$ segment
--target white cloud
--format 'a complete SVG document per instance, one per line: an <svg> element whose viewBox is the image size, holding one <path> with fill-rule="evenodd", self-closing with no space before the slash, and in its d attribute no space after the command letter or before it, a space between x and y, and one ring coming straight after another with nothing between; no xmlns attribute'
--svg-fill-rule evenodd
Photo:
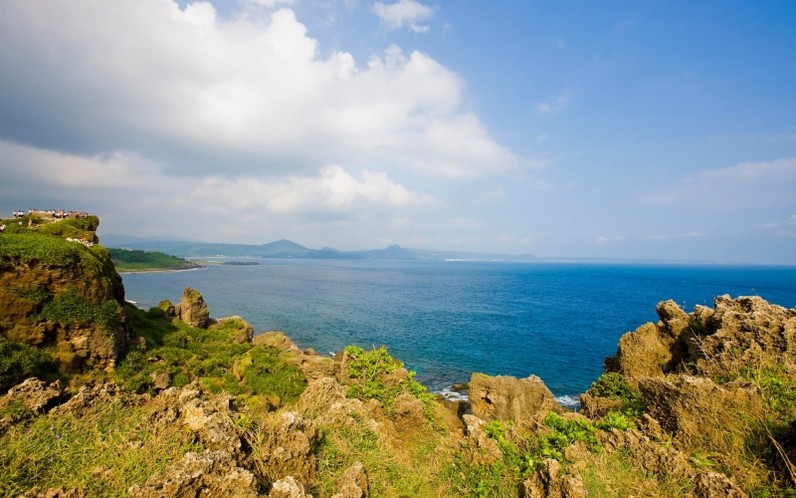
<svg viewBox="0 0 796 498"><path fill-rule="evenodd" d="M285 181L277 183L268 183L255 178L247 178L232 180L215 177L205 178L201 184L188 194L189 202L211 212L225 212L258 211L262 213L305 214L321 216L325 219L393 208L406 208L415 205L426 205L435 203L430 197L417 194L393 182L383 173L363 172L361 180L356 178L339 166L331 166L321 169L317 177L292 177Z"/></svg>
<svg viewBox="0 0 796 498"><path fill-rule="evenodd" d="M602 245L613 243L620 242L624 240L624 236L598 236L595 241L597 244Z"/></svg>
<svg viewBox="0 0 796 498"><path fill-rule="evenodd" d="M0 140L0 174L8 177L6 181L10 181L12 177L16 180L39 186L43 189L54 188L64 189L73 188L93 189L110 188L143 188L156 187L162 178L156 165L132 153L116 152L111 154L86 157L54 151L45 150Z"/></svg>
<svg viewBox="0 0 796 498"><path fill-rule="evenodd" d="M181 10L172 0L88 0L84 2L7 0L0 24L0 88L6 104L0 106L0 138L51 148L67 147L82 156L131 149L142 155L157 158L183 174L217 172L220 164L233 175L308 174L327 164L345 164L364 169L373 164L418 171L432 176L473 177L518 167L520 160L491 137L478 118L461 109L462 82L460 77L424 53L405 54L395 45L363 64L343 50L325 55L292 10L282 8L268 15L221 18L209 2L193 3ZM383 6L395 22L409 23L428 18L424 5L405 1Z"/></svg>
<svg viewBox="0 0 796 498"><path fill-rule="evenodd" d="M779 178L796 179L796 158L788 158L765 162L754 162L742 163L731 167L706 170L700 173L697 179L714 180L744 181L761 179L763 180Z"/></svg>
<svg viewBox="0 0 796 498"><path fill-rule="evenodd" d="M645 196L645 200L656 203L674 205L686 205L700 208L719 209L756 209L776 207L782 209L791 209L794 204L793 192L796 187L796 158L785 158L766 162L747 162L727 167L703 170L678 182L667 182L668 188Z"/></svg>
<svg viewBox="0 0 796 498"><path fill-rule="evenodd" d="M558 112L566 108L569 103L570 97L569 92L562 94L553 100L540 102L536 106L536 111L542 114L547 114L551 113Z"/></svg>
<svg viewBox="0 0 796 498"><path fill-rule="evenodd" d="M394 3L388 4L380 2L375 2L373 11L389 29L398 29L406 27L415 32L427 32L430 26L419 23L429 20L433 15L433 9L425 5L413 0L400 0Z"/></svg>
<svg viewBox="0 0 796 498"><path fill-rule="evenodd" d="M272 8L278 5L291 5L294 3L293 0L242 0L247 3L258 5L270 8Z"/></svg>

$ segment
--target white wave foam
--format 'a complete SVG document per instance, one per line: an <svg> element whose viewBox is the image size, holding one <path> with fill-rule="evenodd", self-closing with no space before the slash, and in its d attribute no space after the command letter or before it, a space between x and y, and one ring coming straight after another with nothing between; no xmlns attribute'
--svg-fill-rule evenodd
<svg viewBox="0 0 796 498"><path fill-rule="evenodd" d="M449 401L457 402L468 401L468 397L466 392L456 391L449 387L434 393L441 396L445 399Z"/></svg>
<svg viewBox="0 0 796 498"><path fill-rule="evenodd" d="M575 409L580 408L580 394L571 394L569 395L564 395L555 397L555 400L562 406L566 408Z"/></svg>

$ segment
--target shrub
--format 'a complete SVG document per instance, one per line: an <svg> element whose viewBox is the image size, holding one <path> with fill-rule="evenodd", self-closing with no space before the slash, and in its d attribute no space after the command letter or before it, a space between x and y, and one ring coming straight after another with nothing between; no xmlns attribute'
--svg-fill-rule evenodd
<svg viewBox="0 0 796 498"><path fill-rule="evenodd" d="M427 417L433 419L433 412L432 403L434 399L432 394L428 392L427 388L415 380L415 372L408 371L405 377L396 383L389 375L404 367L402 362L390 356L385 346L366 351L359 347L351 345L343 349L347 359L347 372L350 380L347 395L361 399L377 399L388 413L392 413L394 400L401 394L408 393L423 401Z"/></svg>
<svg viewBox="0 0 796 498"><path fill-rule="evenodd" d="M619 412L611 411L595 424L595 427L602 430L606 430L616 429L622 431L630 429L637 429L636 424L626 414Z"/></svg>
<svg viewBox="0 0 796 498"><path fill-rule="evenodd" d="M41 349L24 344L10 341L0 334L0 392L4 392L14 385L31 376L44 376L55 370L55 365L53 359Z"/></svg>
<svg viewBox="0 0 796 498"><path fill-rule="evenodd" d="M78 293L75 287L71 287L65 291L56 295L54 299L43 306L40 316L53 323L57 323L64 327L72 325L81 326L97 323L106 333L113 334L120 323L118 304L113 299L98 305Z"/></svg>
<svg viewBox="0 0 796 498"><path fill-rule="evenodd" d="M606 372L593 382L588 391L591 395L599 397L605 397L621 401L622 405L620 411L624 414L633 417L637 417L641 415L645 408L644 401L640 394L627 380L622 374L614 372Z"/></svg>

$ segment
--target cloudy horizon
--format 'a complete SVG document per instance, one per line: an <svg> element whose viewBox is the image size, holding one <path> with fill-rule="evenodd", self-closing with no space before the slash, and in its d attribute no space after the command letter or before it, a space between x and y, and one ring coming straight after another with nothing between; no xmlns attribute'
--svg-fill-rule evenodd
<svg viewBox="0 0 796 498"><path fill-rule="evenodd" d="M0 0L0 211L32 208L86 210L101 217L100 234L176 237L213 242L261 244L285 238L313 248L366 249L398 244L413 248L569 257L680 259L796 265L796 54L796 5L750 5L743 1L695 6L682 1L653 6L622 2L608 9L584 1L558 7L535 2L508 2L492 9L449 2L332 0L220 0L201 2L162 0Z"/></svg>

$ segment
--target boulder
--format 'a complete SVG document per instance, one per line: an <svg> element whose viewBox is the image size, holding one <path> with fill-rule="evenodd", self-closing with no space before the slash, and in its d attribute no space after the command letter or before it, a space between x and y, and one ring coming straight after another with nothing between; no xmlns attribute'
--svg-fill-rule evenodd
<svg viewBox="0 0 796 498"><path fill-rule="evenodd" d="M586 498L589 494L584 482L582 478L577 474L573 474L565 472L561 472L561 466L559 462L553 459L546 459L543 463L541 469L521 484L520 489L520 494L521 498Z"/></svg>
<svg viewBox="0 0 796 498"><path fill-rule="evenodd" d="M207 328L210 323L210 316L208 308L201 293L187 286L183 292L182 298L179 307L179 316L180 320L192 327Z"/></svg>
<svg viewBox="0 0 796 498"><path fill-rule="evenodd" d="M616 356L611 360L610 369L621 373L633 383L639 378L648 377L655 377L660 378L664 377L664 372L662 367L672 359L671 347L673 340L656 325L652 323L646 323L634 331L623 335L619 341Z"/></svg>
<svg viewBox="0 0 796 498"><path fill-rule="evenodd" d="M331 498L369 498L369 482L366 470L361 462L356 462L345 471L339 481L338 486L338 491Z"/></svg>
<svg viewBox="0 0 796 498"><path fill-rule="evenodd" d="M217 451L221 451L236 457L241 451L241 441L238 431L233 422L233 414L231 410L231 398L224 395L211 395L203 394L198 384L195 383L182 388L169 388L161 392L154 400L158 407L150 414L150 420L155 424L178 423L184 425L187 429L193 432L206 449Z"/></svg>
<svg viewBox="0 0 796 498"><path fill-rule="evenodd" d="M463 449L469 460L478 465L491 465L503 458L503 454L495 439L489 437L484 430L486 423L482 419L470 414L466 414L462 417L464 425L464 433L465 439Z"/></svg>
<svg viewBox="0 0 796 498"><path fill-rule="evenodd" d="M263 475L282 476L293 476L302 483L308 485L314 484L316 463L315 451L320 441L320 434L313 423L295 412L288 411L279 413L274 413L269 421L260 428L259 440L257 445L252 450L252 457Z"/></svg>
<svg viewBox="0 0 796 498"><path fill-rule="evenodd" d="M472 375L470 383L469 398L474 415L486 421L499 420L531 421L544 416L550 411L563 412L562 408L555 400L554 396L539 377L533 376L523 379L507 376L498 376L492 377L477 373Z"/></svg>
<svg viewBox="0 0 796 498"><path fill-rule="evenodd" d="M288 476L274 482L267 498L312 498L312 496L305 493L304 486L292 476Z"/></svg>

